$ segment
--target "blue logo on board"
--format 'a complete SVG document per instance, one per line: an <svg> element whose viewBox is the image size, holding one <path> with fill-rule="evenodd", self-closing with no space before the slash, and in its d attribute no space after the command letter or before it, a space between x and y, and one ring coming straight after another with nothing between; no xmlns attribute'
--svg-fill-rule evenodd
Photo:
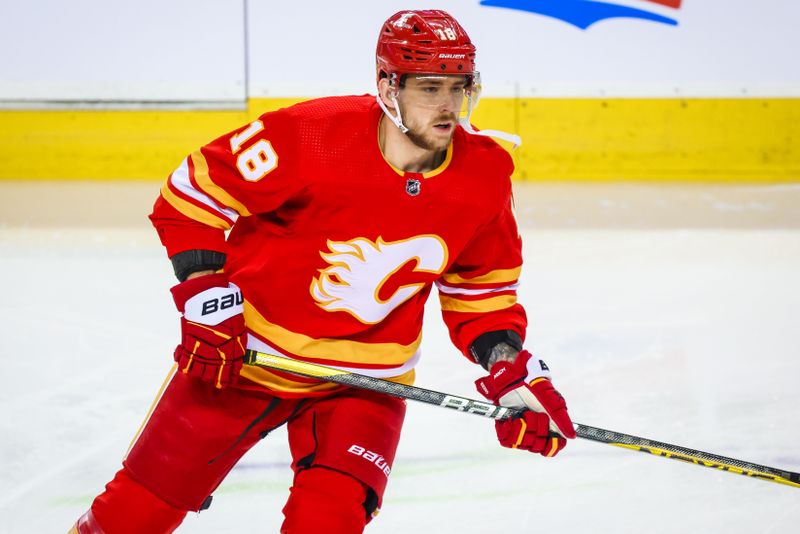
<svg viewBox="0 0 800 534"><path fill-rule="evenodd" d="M611 18L631 18L651 21L675 26L679 24L676 19L648 10L621 4L591 0L481 0L480 4L485 6L506 8L538 14L558 19L585 30L594 23ZM641 0L637 3L647 2L660 5L675 9L680 9L682 0Z"/></svg>

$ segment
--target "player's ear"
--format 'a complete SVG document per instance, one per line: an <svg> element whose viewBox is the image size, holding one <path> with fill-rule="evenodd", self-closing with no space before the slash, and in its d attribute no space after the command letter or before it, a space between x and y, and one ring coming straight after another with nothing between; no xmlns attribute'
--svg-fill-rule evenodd
<svg viewBox="0 0 800 534"><path fill-rule="evenodd" d="M390 83L388 78L381 78L378 82L378 92L379 96L384 104L388 108L393 111L395 110L394 104L391 97L392 92L396 90Z"/></svg>

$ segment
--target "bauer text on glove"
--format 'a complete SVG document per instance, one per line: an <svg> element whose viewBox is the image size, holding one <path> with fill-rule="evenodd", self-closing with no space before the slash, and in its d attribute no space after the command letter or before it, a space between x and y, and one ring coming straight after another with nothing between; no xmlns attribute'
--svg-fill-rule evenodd
<svg viewBox="0 0 800 534"><path fill-rule="evenodd" d="M246 341L245 325L243 315L243 300L241 292L224 274L218 273L203 276L184 281L171 289L177 308L183 315L181 322L181 343L177 346L174 356L181 372L213 383L215 387L220 388L236 381L242 366Z"/></svg>

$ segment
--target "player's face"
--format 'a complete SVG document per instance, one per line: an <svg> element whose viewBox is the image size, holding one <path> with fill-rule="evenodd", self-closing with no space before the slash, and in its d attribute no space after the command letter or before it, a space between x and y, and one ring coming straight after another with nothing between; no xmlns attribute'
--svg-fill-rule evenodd
<svg viewBox="0 0 800 534"><path fill-rule="evenodd" d="M406 79L404 88L399 91L398 99L403 116L403 121L408 130L407 135L414 144L427 150L445 150L450 144L464 100L466 85L465 77L457 75L409 75Z"/></svg>

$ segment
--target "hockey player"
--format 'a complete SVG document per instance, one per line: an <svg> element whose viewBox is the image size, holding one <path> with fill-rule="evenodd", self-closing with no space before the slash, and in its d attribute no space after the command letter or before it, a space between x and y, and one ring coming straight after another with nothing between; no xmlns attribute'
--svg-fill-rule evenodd
<svg viewBox="0 0 800 534"><path fill-rule="evenodd" d="M282 533L359 533L379 509L395 455L405 411L402 399L243 365L245 347L411 384L420 352L423 306L434 284L438 286L442 312L452 340L465 356L490 372L476 383L481 394L497 403L531 408L524 417L495 424L500 444L553 457L575 434L563 399L552 386L548 368L523 348L527 318L515 294L521 267L521 242L512 210L511 186L512 158L497 144L459 119L463 105L470 112L480 91L473 44L459 23L444 11L401 11L381 27L377 50L378 95L317 99L267 114L191 153L169 177L150 215L181 282L171 290L181 318L181 341L174 354L176 365L118 472L71 531L81 533L171 533L189 512L208 508L214 490L246 451L280 425L287 425L294 475Z"/></svg>

